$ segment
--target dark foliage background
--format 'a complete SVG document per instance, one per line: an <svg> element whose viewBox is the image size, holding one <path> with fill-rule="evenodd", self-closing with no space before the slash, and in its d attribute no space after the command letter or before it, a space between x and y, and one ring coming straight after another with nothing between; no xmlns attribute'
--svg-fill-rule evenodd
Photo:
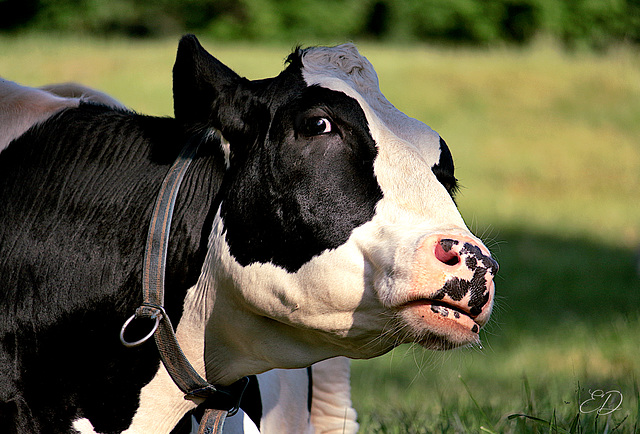
<svg viewBox="0 0 640 434"><path fill-rule="evenodd" d="M191 31L221 40L251 40L270 42L316 39L369 39L383 41L411 41L457 43L483 45L499 42L524 44L541 35L553 37L570 47L604 48L620 41L640 43L640 0L328 0L85 0L0 0L0 31L11 32L26 30L74 32L85 32L94 34L154 37Z"/></svg>

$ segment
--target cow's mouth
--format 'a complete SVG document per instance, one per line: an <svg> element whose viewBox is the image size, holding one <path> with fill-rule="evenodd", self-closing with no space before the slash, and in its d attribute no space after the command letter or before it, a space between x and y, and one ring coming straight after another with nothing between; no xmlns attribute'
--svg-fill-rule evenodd
<svg viewBox="0 0 640 434"><path fill-rule="evenodd" d="M436 349L443 349L479 343L479 333L481 326L474 318L471 313L466 311L459 306L455 306L441 300L423 299L418 299L406 303L400 306L399 312L413 332L414 336L425 336L417 341L426 347Z"/></svg>

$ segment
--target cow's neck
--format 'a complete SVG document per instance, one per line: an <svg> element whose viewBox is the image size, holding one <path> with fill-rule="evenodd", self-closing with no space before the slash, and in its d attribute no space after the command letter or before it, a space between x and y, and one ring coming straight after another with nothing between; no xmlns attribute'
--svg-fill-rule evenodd
<svg viewBox="0 0 640 434"><path fill-rule="evenodd" d="M207 380L215 384L227 385L246 375L257 374L273 368L300 368L324 359L341 355L358 358L363 357L362 348L367 348L367 354L377 349L381 355L389 349L388 342L379 338L379 331L389 322L380 312L380 303L373 295L355 290L346 297L326 303L314 295L314 288L353 281L355 285L365 272L364 265L353 253L357 248L354 243L315 259L312 267L302 270L299 276L271 264L256 263L244 268L231 256L225 237L225 227L219 212L215 220L202 272L197 286L206 305L207 319L205 343L205 353ZM370 327L353 328L354 310L367 313L374 318L380 317L380 321L369 321ZM342 263L344 271L337 280L331 270L336 263ZM343 338L348 335L356 343L349 345ZM317 330L333 329L331 336ZM305 276L315 275L315 280L311 283ZM330 316L326 314L328 308L333 309ZM283 293L282 288L287 288L287 297Z"/></svg>
<svg viewBox="0 0 640 434"><path fill-rule="evenodd" d="M204 333L207 309L202 289L197 285L188 289L183 305L172 290L191 280L194 272L200 269L206 244L209 210L221 183L223 159L217 154L200 155L198 160L192 161L191 166L183 181L184 186L178 196L174 218L171 228L169 248L171 260L167 267L166 303L173 304L166 310L173 311L182 310L176 330L176 336L183 352L193 367L201 376L205 378L204 359ZM163 364L151 381L141 390L139 406L128 432L169 432L183 416L188 411L194 408L199 402L184 399L184 394L173 381ZM163 408L160 415L156 409Z"/></svg>
<svg viewBox="0 0 640 434"><path fill-rule="evenodd" d="M215 143L202 143L198 155L189 168L182 183L176 201L173 221L171 225L165 281L165 307L174 324L178 322L183 303L184 291L195 284L200 276L207 249L207 242L210 233L213 216L212 210L216 195L221 185L225 167L224 158L217 142Z"/></svg>

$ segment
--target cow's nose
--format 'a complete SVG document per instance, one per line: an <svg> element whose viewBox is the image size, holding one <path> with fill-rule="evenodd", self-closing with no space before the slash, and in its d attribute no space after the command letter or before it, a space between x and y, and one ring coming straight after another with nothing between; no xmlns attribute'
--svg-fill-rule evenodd
<svg viewBox="0 0 640 434"><path fill-rule="evenodd" d="M434 253L437 259L443 264L450 267L466 267L473 271L479 267L484 267L493 277L497 272L499 267L497 262L491 256L472 241L472 240L465 237L464 239L440 238L436 243ZM464 255L464 263L462 261Z"/></svg>
<svg viewBox="0 0 640 434"><path fill-rule="evenodd" d="M435 250L435 255L438 260L444 264L450 266L457 266L460 262L460 254L451 248L458 241L451 239L441 239L436 243Z"/></svg>
<svg viewBox="0 0 640 434"><path fill-rule="evenodd" d="M435 302L433 309L446 311L450 308L465 314L482 324L487 320L491 309L494 290L493 279L498 270L498 265L484 246L471 237L443 235L435 235L424 238L418 247L415 266L414 287L420 294L425 294L425 290L429 292L429 296L423 297Z"/></svg>

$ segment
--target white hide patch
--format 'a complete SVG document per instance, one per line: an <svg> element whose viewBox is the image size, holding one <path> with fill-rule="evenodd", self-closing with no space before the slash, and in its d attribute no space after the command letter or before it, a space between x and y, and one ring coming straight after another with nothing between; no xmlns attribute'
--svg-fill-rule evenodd
<svg viewBox="0 0 640 434"><path fill-rule="evenodd" d="M97 434L93 426L89 420L85 418L81 418L74 421L72 425L74 429L80 433L81 434Z"/></svg>
<svg viewBox="0 0 640 434"><path fill-rule="evenodd" d="M378 78L374 68L366 58L360 55L355 46L351 44L345 44L335 47L317 47L307 50L303 57L303 75L308 85L318 84L323 87L343 92L359 101L369 121L369 125L372 130L387 129L418 151L427 164L433 165L437 163L439 158L439 135L424 123L408 116L399 110L388 101L380 91Z"/></svg>

